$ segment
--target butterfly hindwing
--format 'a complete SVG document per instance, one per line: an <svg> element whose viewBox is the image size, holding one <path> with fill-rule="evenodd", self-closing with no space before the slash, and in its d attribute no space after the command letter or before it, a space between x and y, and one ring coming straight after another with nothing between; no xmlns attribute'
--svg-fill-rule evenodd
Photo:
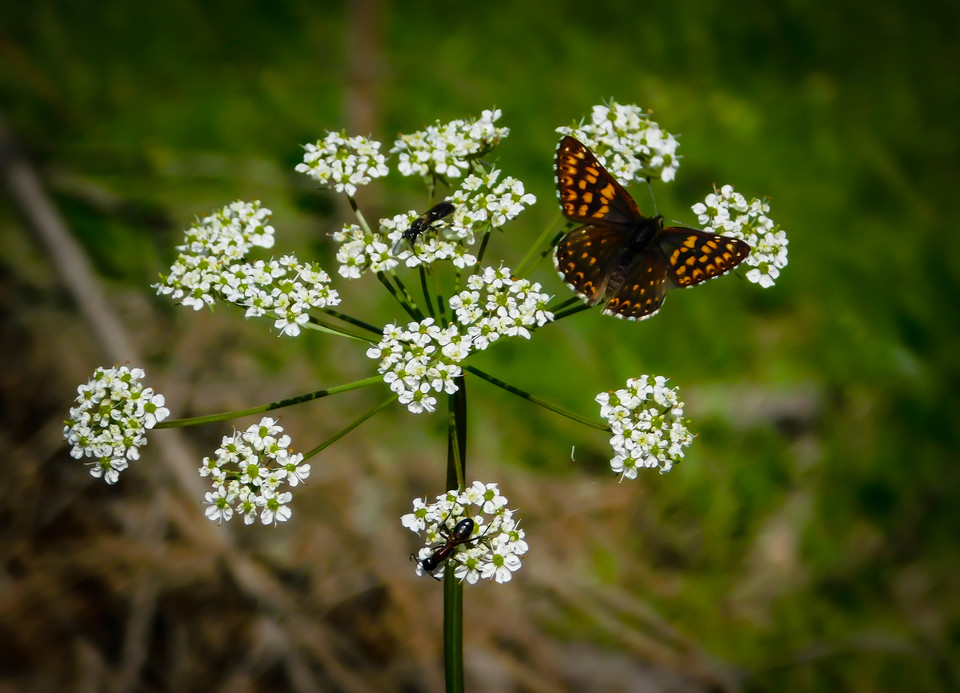
<svg viewBox="0 0 960 693"><path fill-rule="evenodd" d="M653 246L639 255L623 269L623 278L619 286L606 301L603 313L631 320L642 320L653 316L660 308L667 292L671 287L670 271L666 259L659 247Z"/></svg>
<svg viewBox="0 0 960 693"><path fill-rule="evenodd" d="M679 287L691 287L726 273L738 265L750 253L750 246L741 240L699 230L679 227L669 227L661 230L658 240L672 271L673 282Z"/></svg>
<svg viewBox="0 0 960 693"><path fill-rule="evenodd" d="M563 214L572 221L584 224L600 220L612 223L632 223L642 215L635 202L622 186L606 171L589 149L572 137L566 135L559 144L556 157L556 173L559 197Z"/></svg>
<svg viewBox="0 0 960 693"><path fill-rule="evenodd" d="M586 225L573 230L561 239L554 254L555 267L563 279L574 291L591 304L598 302L605 294L609 280L624 246L627 230L617 225Z"/></svg>

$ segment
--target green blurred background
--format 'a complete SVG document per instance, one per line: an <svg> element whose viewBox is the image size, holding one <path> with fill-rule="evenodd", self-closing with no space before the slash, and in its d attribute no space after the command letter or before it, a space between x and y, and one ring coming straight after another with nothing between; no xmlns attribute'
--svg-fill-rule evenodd
<svg viewBox="0 0 960 693"><path fill-rule="evenodd" d="M194 313L154 297L150 288L192 219L236 199L258 199L273 210L279 252L317 258L334 271L332 233L350 217L345 203L292 171L304 144L340 128L391 143L396 134L499 106L511 134L497 151L504 171L521 179L540 201L496 238L487 255L513 264L556 213L552 168L556 131L607 98L642 105L669 132L682 134L677 182L653 187L659 209L666 217L694 223L689 207L718 183L773 200L771 215L790 236L790 264L769 291L730 276L695 291L670 294L661 315L638 325L584 312L519 344L503 344L480 356L479 365L505 380L584 414L595 415L594 395L641 373L667 374L680 389L699 437L678 469L620 485L608 471L606 439L473 380L470 392L470 477L497 482L522 514L531 550L513 584L466 590L466 652L471 691L960 690L958 391L959 237L948 220L957 196L960 5L954 2L579 2L478 4L174 2L6 3L0 11L0 115L96 271L98 281L176 417L248 406L365 377L374 370L357 346L314 334L290 341L226 308ZM414 498L443 490L445 417L412 417L398 406L314 459L314 474L283 528L212 526L202 517L202 490L177 477L175 455L152 444L116 487L106 488L67 455L60 429L78 384L116 357L94 333L15 195L1 196L3 345L3 460L0 616L1 690L438 690L441 591L434 581L416 579L407 557L417 543L397 522ZM383 389L357 392L282 412L296 449L310 449L382 399ZM392 176L357 195L368 219L425 206L419 183ZM383 324L397 311L370 278L339 287L349 313ZM196 466L231 428L216 425L186 430L179 468ZM536 275L552 293L567 291L544 262Z"/></svg>

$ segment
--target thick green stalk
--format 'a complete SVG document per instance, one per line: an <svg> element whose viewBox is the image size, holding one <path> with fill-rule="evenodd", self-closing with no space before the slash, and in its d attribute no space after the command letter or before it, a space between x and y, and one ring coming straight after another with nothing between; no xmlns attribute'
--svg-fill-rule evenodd
<svg viewBox="0 0 960 693"><path fill-rule="evenodd" d="M463 651L463 587L461 582L456 579L452 566L448 564L444 572L443 586L444 614L444 624L443 628L446 693L462 693L464 688ZM467 430L466 422L467 408L465 384L463 376L456 378L458 390L448 397L449 424L448 439L447 490L455 489L462 490L465 486L465 477Z"/></svg>
<svg viewBox="0 0 960 693"><path fill-rule="evenodd" d="M464 689L463 648L463 584L455 578L454 571L448 568L444 573L443 586L444 612L444 623L443 627L446 693L462 693Z"/></svg>

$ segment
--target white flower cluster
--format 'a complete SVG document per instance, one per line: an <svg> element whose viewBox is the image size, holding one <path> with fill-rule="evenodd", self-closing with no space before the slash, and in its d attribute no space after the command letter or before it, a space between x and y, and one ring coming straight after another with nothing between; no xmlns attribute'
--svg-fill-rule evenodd
<svg viewBox="0 0 960 693"><path fill-rule="evenodd" d="M593 151L603 165L623 185L658 178L665 182L672 181L680 164L676 151L679 143L673 135L665 131L637 105L624 105L611 101L610 105L594 105L590 123L582 123L577 127L559 127L556 132L574 137Z"/></svg>
<svg viewBox="0 0 960 693"><path fill-rule="evenodd" d="M781 271L788 263L787 250L788 240L784 231L768 217L769 205L766 200L754 199L749 202L729 185L724 185L720 190L708 195L704 202L695 204L692 208L704 230L740 239L751 245L751 251L744 262L752 268L745 273L747 279L765 288L773 286Z"/></svg>
<svg viewBox="0 0 960 693"><path fill-rule="evenodd" d="M458 363L469 354L469 344L464 348L463 340L456 323L443 328L435 324L434 318L427 318L419 322L409 322L405 329L393 324L386 325L381 341L365 353L369 358L381 360L378 371L384 375L384 381L399 397L399 401L414 413L431 412L435 411L437 400L432 394L446 391L450 395L458 390L454 379L462 373Z"/></svg>
<svg viewBox="0 0 960 693"><path fill-rule="evenodd" d="M333 240L340 244L336 257L339 267L338 271L341 276L350 279L360 278L365 271L379 272L391 270L399 265L399 259L391 254L391 246L387 239L391 235L366 231L356 224L350 224L332 234ZM403 228L408 228L410 223L416 218L416 213L394 216L397 225L403 224ZM382 226L388 220L381 220ZM395 235L400 238L400 231Z"/></svg>
<svg viewBox="0 0 960 693"><path fill-rule="evenodd" d="M330 276L316 265L304 265L291 255L267 262L243 263L243 259L254 246L269 248L274 244L273 227L266 224L271 212L257 203L235 202L186 231L185 242L176 248L180 253L167 276L161 276L161 282L154 285L159 295L170 295L175 301L198 310L204 306L212 306L218 298L246 308L246 317L266 315L275 319L274 325L283 335L296 336L309 318L309 309L337 305L340 301L338 292L330 287Z"/></svg>
<svg viewBox="0 0 960 693"><path fill-rule="evenodd" d="M501 117L501 110L496 109L483 111L480 119L459 119L443 124L438 121L424 130L407 135L401 135L390 152L399 154L398 170L405 176L418 174L425 178L435 176L457 178L470 168L470 160L478 158L493 149L501 139L510 133L507 127L496 127L495 122Z"/></svg>
<svg viewBox="0 0 960 693"><path fill-rule="evenodd" d="M139 448L147 444L145 431L152 428L170 414L164 406L164 396L144 387L141 381L145 375L143 369L120 366L108 369L98 368L89 382L78 387L77 406L72 408L64 427L64 437L71 446L71 456L77 459L85 457L93 458L90 469L92 476L103 479L109 484L115 484L120 472L127 468L129 460L139 460Z"/></svg>
<svg viewBox="0 0 960 693"><path fill-rule="evenodd" d="M221 288L223 299L247 308L245 317L269 316L275 319L274 325L283 335L298 336L301 326L309 321L309 309L337 305L340 301L338 292L330 287L330 276L316 264L311 266L302 264L294 256L289 255L268 262L260 261L233 265L224 275L228 282Z"/></svg>
<svg viewBox="0 0 960 693"><path fill-rule="evenodd" d="M222 275L223 269L240 260L255 246L270 248L274 245L273 227L267 224L272 211L261 207L258 201L251 203L236 201L217 212L200 220L196 225L185 231L184 243L176 248L180 254L173 264L169 275L161 275L161 282L154 285L160 295L170 295L175 301L198 310L205 305L213 306L219 288L224 282Z"/></svg>
<svg viewBox="0 0 960 693"><path fill-rule="evenodd" d="M666 473L684 457L684 449L694 440L683 417L683 402L679 401L677 389L667 387L665 377L644 375L636 379L628 379L625 388L612 393L600 393L595 399L601 406L601 416L607 419L613 433L610 442L615 454L611 461L611 468L623 478L635 479L639 468L659 468L661 473Z"/></svg>
<svg viewBox="0 0 960 693"><path fill-rule="evenodd" d="M501 495L495 483L486 484L476 481L462 492L452 490L438 497L435 503L427 505L423 499L414 499L414 512L403 516L401 520L403 526L418 534L425 531L427 545L416 554L418 575L429 574L439 579L447 566L451 566L457 579L474 585L481 579L489 579L501 583L510 582L513 573L521 567L521 558L528 550L524 532L514 518L514 512L506 508L508 500ZM438 552L449 547L449 554L443 561L436 561ZM469 536L458 536L453 533L458 528L470 529Z"/></svg>
<svg viewBox="0 0 960 693"><path fill-rule="evenodd" d="M449 200L456 207L450 216L432 222L426 232L416 238L412 244L403 239L403 234L420 215L413 211L380 220L380 233L366 232L356 225L349 225L332 236L340 245L337 255L340 275L349 278L358 278L366 271L390 271L402 262L409 268L448 260L461 269L477 265L478 260L471 250L480 234L501 226L518 216L528 206L536 202L535 196L526 192L522 181L508 176L499 181L501 170L493 169L489 173L468 175Z"/></svg>
<svg viewBox="0 0 960 693"><path fill-rule="evenodd" d="M393 323L385 327L381 341L366 352L369 358L381 360L377 370L384 375L384 381L412 413L434 412L437 401L434 393L445 392L450 395L458 390L455 380L463 372L458 364L474 351L483 350L502 336L519 336L530 339L530 327L544 325L554 318L545 308L551 296L541 292L539 283L512 279L509 268L494 269L487 267L483 273L468 278L467 289L448 300L457 320L444 327L437 325L433 318L408 323L405 329Z"/></svg>
<svg viewBox="0 0 960 693"><path fill-rule="evenodd" d="M379 152L382 143L359 136L347 138L345 133L328 132L327 136L313 144L305 145L305 153L303 163L296 165L295 170L314 178L322 186L353 196L358 186L366 185L376 178L384 176L389 172L384 155Z"/></svg>
<svg viewBox="0 0 960 693"><path fill-rule="evenodd" d="M265 417L258 423L224 437L214 457L205 457L199 470L201 475L212 479L213 491L206 493L206 518L219 523L230 520L235 513L242 517L245 524L253 524L258 516L262 524L266 525L290 519L291 511L288 505L292 498L291 492L279 490L284 483L292 487L305 482L310 473L310 464L303 464L303 454L289 451L290 438L272 418Z"/></svg>
<svg viewBox="0 0 960 693"><path fill-rule="evenodd" d="M449 299L449 305L456 315L458 324L467 327L466 336L470 342L471 350L483 350L502 336L520 336L527 339L531 337L529 329L534 326L541 327L553 320L553 314L545 309L551 296L542 292L540 284L524 279L512 279L510 267L496 269L487 266L482 273L473 275L467 281L467 289Z"/></svg>

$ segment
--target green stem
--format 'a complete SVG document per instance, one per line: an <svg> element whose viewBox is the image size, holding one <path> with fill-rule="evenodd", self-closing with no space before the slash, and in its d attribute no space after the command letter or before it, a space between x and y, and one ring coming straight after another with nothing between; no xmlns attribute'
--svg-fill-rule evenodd
<svg viewBox="0 0 960 693"><path fill-rule="evenodd" d="M520 397L528 400L555 413L593 428L607 432L611 432L609 426L569 411L506 383L472 366L465 366L464 369L493 384Z"/></svg>
<svg viewBox="0 0 960 693"><path fill-rule="evenodd" d="M433 307L433 300L432 302L430 291L427 284L427 275L425 267L421 264L419 268L419 272L421 288L428 314L433 317L436 317Z"/></svg>
<svg viewBox="0 0 960 693"><path fill-rule="evenodd" d="M463 587L461 582L456 579L452 566L448 564L444 572L443 586L444 614L443 632L446 693L462 693L464 688L463 649ZM462 375L456 378L457 391L448 396L448 414L449 418L447 472L446 489L464 490L465 486L466 445L467 441L467 406L465 381Z"/></svg>
<svg viewBox="0 0 960 693"><path fill-rule="evenodd" d="M326 441L304 454L304 460L309 459L334 443L377 413L396 400L398 396L394 395L378 405L344 428Z"/></svg>
<svg viewBox="0 0 960 693"><path fill-rule="evenodd" d="M184 427L232 419L282 408L375 384L382 381L382 376L378 375L369 378L338 386L305 394L271 403L245 409L197 417L169 420L156 424L155 429Z"/></svg>
<svg viewBox="0 0 960 693"><path fill-rule="evenodd" d="M343 313L334 310L329 308L326 308L322 311L333 317L378 335L382 335L382 328L370 324Z"/></svg>
<svg viewBox="0 0 960 693"><path fill-rule="evenodd" d="M446 489L465 489L465 474L467 434L466 421L467 407L465 381L462 375L456 378L457 391L448 396L448 460L446 484Z"/></svg>
<svg viewBox="0 0 960 693"><path fill-rule="evenodd" d="M438 315L440 325L444 327L448 326L448 321L446 313L447 304L440 289L438 278L436 272L431 272L430 275L433 280L434 287L434 294L437 300Z"/></svg>
<svg viewBox="0 0 960 693"><path fill-rule="evenodd" d="M404 298L413 308L419 316L418 320L425 317L422 311L417 306L401 279L397 276L393 274L393 279L396 284L398 289L402 294Z"/></svg>
<svg viewBox="0 0 960 693"><path fill-rule="evenodd" d="M482 238L480 247L477 253L477 265L481 264L488 242L491 233L491 229L489 227L484 234Z"/></svg>
<svg viewBox="0 0 960 693"><path fill-rule="evenodd" d="M378 279L405 310L411 318L418 321L423 318L422 314L418 308L409 297L405 290L402 290L403 296L402 298L399 291L390 282L389 278L382 272L378 272L376 275ZM398 279L394 277L398 284L402 288Z"/></svg>
<svg viewBox="0 0 960 693"><path fill-rule="evenodd" d="M339 326L333 326L319 318L310 315L308 322L302 326L305 329L309 329L350 339L367 343L376 343L378 340L372 337L358 335L347 331Z"/></svg>
<svg viewBox="0 0 960 693"><path fill-rule="evenodd" d="M348 201L360 224L365 233L372 236L372 232L362 213L359 209L359 207L355 199L351 195L347 195Z"/></svg>
<svg viewBox="0 0 960 693"><path fill-rule="evenodd" d="M581 299L577 296L573 296L558 302L554 305L549 305L545 308L548 311L555 314L560 311L581 301Z"/></svg>
<svg viewBox="0 0 960 693"><path fill-rule="evenodd" d="M443 588L444 616L443 628L446 693L462 693L464 689L463 648L462 636L463 630L463 585L455 576L453 570L449 567L444 571Z"/></svg>
<svg viewBox="0 0 960 693"><path fill-rule="evenodd" d="M553 230L563 219L562 215L558 214L554 221L546 227L530 248L522 261L515 271L515 277L523 277L530 272L540 259L549 253L559 238L550 243L545 250L541 250L553 232Z"/></svg>
<svg viewBox="0 0 960 693"><path fill-rule="evenodd" d="M554 322L579 312L590 309L592 306L586 303L581 302L579 304L558 312L554 313Z"/></svg>

